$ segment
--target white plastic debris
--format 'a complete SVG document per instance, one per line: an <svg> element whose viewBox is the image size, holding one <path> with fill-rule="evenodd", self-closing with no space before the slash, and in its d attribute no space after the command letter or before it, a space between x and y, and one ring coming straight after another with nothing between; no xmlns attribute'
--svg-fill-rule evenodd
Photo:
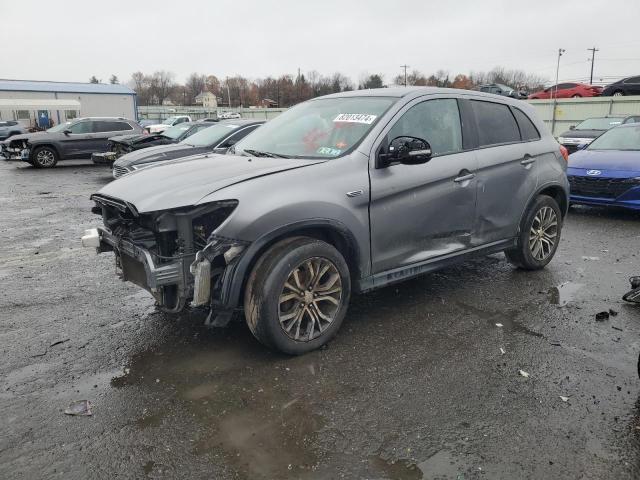
<svg viewBox="0 0 640 480"><path fill-rule="evenodd" d="M518 373L522 376L526 378L530 378L528 377L530 376L528 372L521 370L519 370Z"/></svg>
<svg viewBox="0 0 640 480"><path fill-rule="evenodd" d="M506 354L506 350L504 348L500 347L500 349L501 355L502 355Z"/></svg>
<svg viewBox="0 0 640 480"><path fill-rule="evenodd" d="M504 326L503 325L502 323L496 323L495 325L500 328Z"/></svg>
<svg viewBox="0 0 640 480"><path fill-rule="evenodd" d="M73 402L65 409L64 413L68 415L81 416L92 416L91 405L88 400L81 400L79 401Z"/></svg>
<svg viewBox="0 0 640 480"><path fill-rule="evenodd" d="M567 402L569 399L569 397L565 396L561 396L559 397L563 402Z"/></svg>
<svg viewBox="0 0 640 480"><path fill-rule="evenodd" d="M599 261L600 259L600 257L594 256L582 256L582 259L586 261Z"/></svg>

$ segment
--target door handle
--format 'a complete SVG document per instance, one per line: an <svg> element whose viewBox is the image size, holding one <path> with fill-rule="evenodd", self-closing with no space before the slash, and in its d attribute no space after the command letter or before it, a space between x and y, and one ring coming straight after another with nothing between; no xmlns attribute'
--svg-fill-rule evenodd
<svg viewBox="0 0 640 480"><path fill-rule="evenodd" d="M457 177L453 180L454 182L459 183L467 181L472 179L475 178L475 174L473 173L468 173L468 174Z"/></svg>
<svg viewBox="0 0 640 480"><path fill-rule="evenodd" d="M533 157L528 154L526 154L520 162L520 164L524 166L529 165L535 162L536 160L537 159Z"/></svg>

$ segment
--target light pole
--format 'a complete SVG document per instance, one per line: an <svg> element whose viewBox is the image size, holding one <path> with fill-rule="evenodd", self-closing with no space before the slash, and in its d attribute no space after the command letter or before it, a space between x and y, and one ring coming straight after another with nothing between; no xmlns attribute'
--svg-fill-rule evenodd
<svg viewBox="0 0 640 480"><path fill-rule="evenodd" d="M559 70L560 60L561 57L565 51L565 49L559 48L558 51L557 67L556 71L555 88L555 93L553 96L553 91L552 89L553 100L552 105L553 109L552 118L552 126L551 131L553 135L556 119L557 90L558 91Z"/></svg>
<svg viewBox="0 0 640 480"><path fill-rule="evenodd" d="M409 68L409 66L405 64L399 67L404 69L404 85L406 88L407 84L407 68Z"/></svg>
<svg viewBox="0 0 640 480"><path fill-rule="evenodd" d="M590 84L594 83L593 82L594 61L595 59L595 52L600 50L598 50L595 46L593 48L587 49L587 50L592 52L591 65L590 80Z"/></svg>

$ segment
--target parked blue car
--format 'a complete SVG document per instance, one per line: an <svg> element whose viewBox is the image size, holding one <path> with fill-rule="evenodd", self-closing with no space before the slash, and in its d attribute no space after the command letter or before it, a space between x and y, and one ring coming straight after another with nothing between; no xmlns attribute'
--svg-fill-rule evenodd
<svg viewBox="0 0 640 480"><path fill-rule="evenodd" d="M570 185L570 203L575 204L614 206L640 210L640 123L620 125L604 133L588 145L583 146L576 152L569 156L567 174Z"/></svg>

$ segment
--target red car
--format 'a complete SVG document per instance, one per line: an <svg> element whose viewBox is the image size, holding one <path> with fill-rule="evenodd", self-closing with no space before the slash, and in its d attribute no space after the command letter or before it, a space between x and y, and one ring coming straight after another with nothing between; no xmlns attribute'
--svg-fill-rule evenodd
<svg viewBox="0 0 640 480"><path fill-rule="evenodd" d="M527 99L538 99L561 98L574 98L599 96L604 88L602 87L579 83L563 83L556 85L546 88L545 90L536 92L529 95ZM557 88L557 97L556 94L556 86Z"/></svg>

